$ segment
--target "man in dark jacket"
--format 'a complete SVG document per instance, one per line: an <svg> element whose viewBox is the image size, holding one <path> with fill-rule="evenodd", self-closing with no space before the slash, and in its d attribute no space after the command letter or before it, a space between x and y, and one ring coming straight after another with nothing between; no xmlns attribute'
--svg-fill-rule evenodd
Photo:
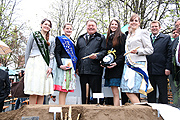
<svg viewBox="0 0 180 120"><path fill-rule="evenodd" d="M180 60L179 62L180 58L179 60L180 56L179 58L180 52L180 38L179 36L175 38L172 44L172 63L173 61L172 69L172 73L170 79L170 83L172 91L173 97L173 104L178 107L180 107ZM180 36L180 18L178 18L175 22L176 33L177 32Z"/></svg>
<svg viewBox="0 0 180 120"><path fill-rule="evenodd" d="M156 87L157 89L156 85L158 86L159 94L159 98L158 102L161 103L166 104L168 103L167 86L167 78L170 73L171 68L172 64L172 59L171 54L172 56L171 47L171 37L162 33L159 32L160 28L161 28L160 23L159 21L152 21L150 25L151 33L152 31L151 39L154 50L154 53L148 56L147 55L148 67L148 71L150 82L154 89L155 90L148 94L148 102L152 103L156 103L156 91L157 93Z"/></svg>
<svg viewBox="0 0 180 120"><path fill-rule="evenodd" d="M4 71L5 70L0 69L0 112L2 112L4 104L4 101L7 96L8 98L8 96L10 92L10 84L8 72Z"/></svg>
<svg viewBox="0 0 180 120"><path fill-rule="evenodd" d="M82 35L78 38L76 46L78 61L77 66L77 70L80 77L81 90L82 96L82 104L85 104L86 102L86 83L88 83L92 91L92 93L101 93L101 88L103 68L100 65L100 60L105 56L106 52L106 44L104 35L97 33L97 24L95 20L91 19L86 22L87 29L87 33L86 33ZM90 56L84 59L83 57L89 56L88 55ZM88 102L89 104L89 100L88 98Z"/></svg>

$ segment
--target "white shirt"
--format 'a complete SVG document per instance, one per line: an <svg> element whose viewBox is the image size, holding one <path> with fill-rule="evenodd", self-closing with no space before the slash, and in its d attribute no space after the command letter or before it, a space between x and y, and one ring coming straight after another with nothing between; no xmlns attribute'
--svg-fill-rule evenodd
<svg viewBox="0 0 180 120"><path fill-rule="evenodd" d="M153 40L154 35L156 40L157 36L161 33L159 33L155 35L152 34L151 38L152 37Z"/></svg>

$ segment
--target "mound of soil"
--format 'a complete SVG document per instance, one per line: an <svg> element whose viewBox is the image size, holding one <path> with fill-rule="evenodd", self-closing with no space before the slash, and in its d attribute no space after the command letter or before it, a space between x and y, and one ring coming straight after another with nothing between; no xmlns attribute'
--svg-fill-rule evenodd
<svg viewBox="0 0 180 120"><path fill-rule="evenodd" d="M157 110L153 110L150 106L138 105L132 105L128 104L130 105L120 106L105 106L99 105L101 106L93 105L71 105L72 107L72 120L77 120L77 117L79 113L80 115L80 119L78 120L164 120L160 117L158 117L157 112ZM69 110L69 105L59 106L61 105L25 105L20 108L21 109L6 112L2 113L0 113L0 119L3 120L20 120L23 118L21 117L34 116L39 116L39 119L42 120L53 120L53 113L49 113L49 107L62 107L63 113L63 117L64 117L66 112L67 114ZM60 115L58 112L56 116L57 120L60 120Z"/></svg>

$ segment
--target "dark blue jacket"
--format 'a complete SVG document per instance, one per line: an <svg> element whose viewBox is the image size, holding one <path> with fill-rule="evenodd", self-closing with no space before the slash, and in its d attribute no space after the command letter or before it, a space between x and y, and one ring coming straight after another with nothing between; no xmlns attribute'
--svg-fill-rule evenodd
<svg viewBox="0 0 180 120"><path fill-rule="evenodd" d="M171 46L172 42L171 41L171 37L168 35L166 35L162 33L160 33L155 40L155 41L152 45L154 49L154 50L153 54L152 54L148 56L147 55L148 67L148 71L149 75L165 75L165 69L167 69L171 71L172 65L172 53ZM151 36L151 40L152 42L152 38Z"/></svg>

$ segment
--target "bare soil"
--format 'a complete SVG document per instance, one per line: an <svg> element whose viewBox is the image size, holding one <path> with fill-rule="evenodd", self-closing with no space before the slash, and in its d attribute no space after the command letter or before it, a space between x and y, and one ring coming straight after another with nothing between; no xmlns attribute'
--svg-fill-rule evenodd
<svg viewBox="0 0 180 120"><path fill-rule="evenodd" d="M112 106L92 105L71 105L72 107L72 120L77 120L77 117L80 112L80 119L78 120L164 120L160 117L158 117L157 112L157 111L152 109L150 106L142 105L137 105L127 104L123 106L116 106L118 107ZM6 112L2 113L0 113L0 120L20 120L23 118L21 117L34 116L39 116L39 119L42 120L53 120L53 113L49 113L49 107L62 107L63 113L63 118L65 115L65 113L68 113L69 107L69 105L62 106L58 105L25 105L20 108L21 109ZM56 116L57 120L60 120L60 115L58 112Z"/></svg>

